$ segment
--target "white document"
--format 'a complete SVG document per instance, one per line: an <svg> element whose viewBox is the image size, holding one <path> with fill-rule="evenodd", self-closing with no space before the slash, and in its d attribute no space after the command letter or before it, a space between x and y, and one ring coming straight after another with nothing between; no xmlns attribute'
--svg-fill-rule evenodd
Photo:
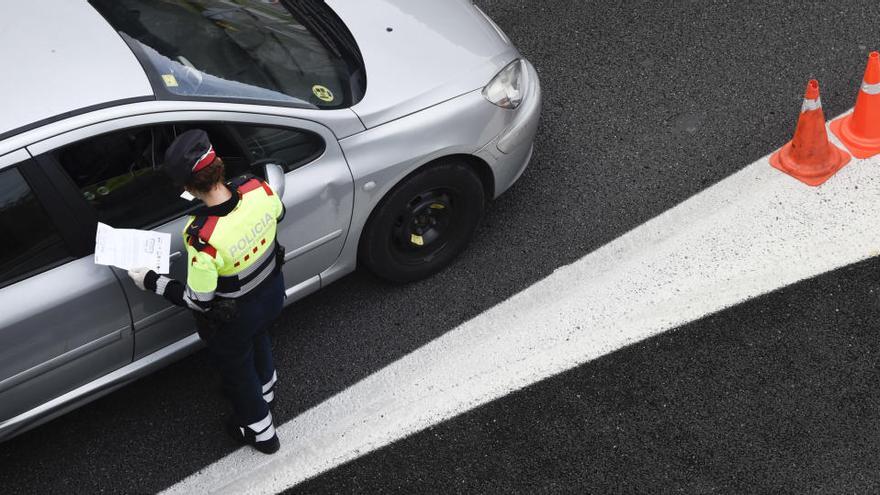
<svg viewBox="0 0 880 495"><path fill-rule="evenodd" d="M160 274L167 274L169 270L170 246L171 236L167 233L129 229L115 229L103 223L98 223L95 250L95 264L114 266L123 269L147 268L155 271Z"/></svg>

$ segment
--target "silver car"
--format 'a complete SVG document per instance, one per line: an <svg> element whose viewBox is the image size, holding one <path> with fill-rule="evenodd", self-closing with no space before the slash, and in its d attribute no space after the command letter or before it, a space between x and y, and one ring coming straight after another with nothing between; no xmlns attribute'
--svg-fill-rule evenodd
<svg viewBox="0 0 880 495"><path fill-rule="evenodd" d="M363 266L382 278L397 282L416 281L442 268L468 244L488 201L512 186L529 162L542 104L538 75L497 26L469 0L43 0L3 3L0 60L5 75L0 80L0 280L0 441L107 393L200 347L191 314L135 287L123 271L93 263L96 224L100 221L118 228L152 229L173 234L171 276L185 279L181 233L186 217L197 205L181 197L162 171L162 155L175 136L189 128L205 129L230 173L263 175L281 195L288 211L277 236L287 250L284 271L288 304Z"/></svg>

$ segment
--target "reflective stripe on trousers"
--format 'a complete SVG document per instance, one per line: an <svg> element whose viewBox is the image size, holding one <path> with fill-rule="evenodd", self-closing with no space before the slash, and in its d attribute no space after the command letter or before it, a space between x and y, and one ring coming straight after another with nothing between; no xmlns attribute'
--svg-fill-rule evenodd
<svg viewBox="0 0 880 495"><path fill-rule="evenodd" d="M273 372L273 374L270 380L262 386L263 398L267 403L271 403L274 399L274 387L277 381L277 372Z"/></svg>
<svg viewBox="0 0 880 495"><path fill-rule="evenodd" d="M275 436L275 430L271 413L270 411L263 419L255 423L246 426L255 434L255 438L257 442L261 442L269 440ZM245 434L244 428L240 428L243 436Z"/></svg>

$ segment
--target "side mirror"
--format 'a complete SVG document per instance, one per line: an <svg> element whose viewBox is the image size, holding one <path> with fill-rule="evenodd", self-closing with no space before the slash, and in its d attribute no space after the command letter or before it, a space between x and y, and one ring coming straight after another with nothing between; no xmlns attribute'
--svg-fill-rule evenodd
<svg viewBox="0 0 880 495"><path fill-rule="evenodd" d="M285 190L285 174L283 168L279 165L272 163L268 163L264 165L265 169L265 176L267 182L280 199L283 199Z"/></svg>

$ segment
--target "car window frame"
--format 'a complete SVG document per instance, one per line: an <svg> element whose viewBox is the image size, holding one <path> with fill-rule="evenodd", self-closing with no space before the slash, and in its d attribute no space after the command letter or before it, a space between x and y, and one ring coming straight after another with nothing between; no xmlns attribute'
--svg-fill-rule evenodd
<svg viewBox="0 0 880 495"><path fill-rule="evenodd" d="M84 199L80 188L54 155L54 151L61 148L106 134L141 127L165 125L173 125L173 123L154 123L128 126L107 132L97 133L85 138L71 141L65 145L37 156L35 160L43 171L50 179L73 211L77 212L87 238L94 239L98 222L97 211ZM186 215L190 214L202 205L201 201L193 200L190 205L177 215L161 218L138 228L142 230L151 230L174 221ZM92 242L86 255L94 253L94 242ZM94 228L88 227L94 224Z"/></svg>
<svg viewBox="0 0 880 495"><path fill-rule="evenodd" d="M52 262L30 270L5 280L0 279L0 290L74 261L80 258L79 254L83 240L73 218L47 178L42 174L33 158L25 152L20 156L25 160L19 160L17 156L13 157L17 151L4 156L14 159L7 164L0 164L0 174L12 170L18 171L30 190L42 207L50 222L57 232L69 254Z"/></svg>
<svg viewBox="0 0 880 495"><path fill-rule="evenodd" d="M75 212L81 236L92 241L81 248L82 255L87 256L94 253L94 239L96 235L98 219L97 211L83 197L80 188L69 175L51 151L34 158L46 175L50 177L53 185L59 192L59 196L64 197L72 212ZM195 211L202 203L197 200L193 200L190 206L174 216L164 217L139 228L139 230L152 230L177 220ZM98 133L92 137L98 137Z"/></svg>
<svg viewBox="0 0 880 495"><path fill-rule="evenodd" d="M313 120L295 116L282 116L254 111L233 111L220 109L204 110L181 109L172 111L153 111L112 118L75 128L31 144L25 147L41 171L48 179L75 219L81 241L76 255L80 257L94 253L94 241L98 221L96 212L82 196L80 189L54 156L55 151L66 146L104 134L137 127L194 123L201 122L214 125L246 125L277 128L307 133L318 137L322 143L321 151L311 156L309 160L291 168L284 173L290 173L317 161L326 154L331 138L341 148L333 132L325 126ZM165 219L142 229L152 230L175 221L187 215L202 204L194 200L192 208L175 217Z"/></svg>
<svg viewBox="0 0 880 495"><path fill-rule="evenodd" d="M285 174L292 172L317 160L326 152L327 146L327 140L317 132L300 128L293 128L286 126L271 124L258 124L245 122L229 121L223 121L217 123L235 128L237 126L243 126L267 128L291 132L298 132L316 138L320 141L320 146L318 150L302 160L294 164L288 164L287 166L281 165ZM246 149L247 145L241 135L235 130L234 134L240 146Z"/></svg>

